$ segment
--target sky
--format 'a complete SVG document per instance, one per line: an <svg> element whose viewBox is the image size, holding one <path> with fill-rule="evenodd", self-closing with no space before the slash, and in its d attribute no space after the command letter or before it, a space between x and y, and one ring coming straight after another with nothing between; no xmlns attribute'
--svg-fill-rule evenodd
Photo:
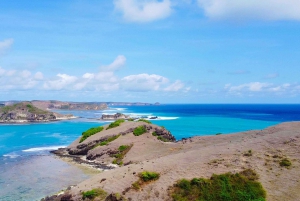
<svg viewBox="0 0 300 201"><path fill-rule="evenodd" d="M203 0L115 0L107 1L85 0L51 0L46 1L34 0L11 1L0 0L0 100L53 100L76 101L112 101L178 103L300 103L300 0L295 0Z"/></svg>

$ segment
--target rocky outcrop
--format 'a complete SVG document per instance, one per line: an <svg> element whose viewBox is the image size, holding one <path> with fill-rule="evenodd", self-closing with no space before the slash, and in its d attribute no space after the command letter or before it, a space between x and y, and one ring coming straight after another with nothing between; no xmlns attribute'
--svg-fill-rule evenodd
<svg viewBox="0 0 300 201"><path fill-rule="evenodd" d="M101 120L109 120L124 119L128 119L129 117L130 116L121 113L117 113L115 114L110 114L112 115L108 114L103 114L101 118Z"/></svg>
<svg viewBox="0 0 300 201"><path fill-rule="evenodd" d="M167 130L164 128L155 128L154 131L156 135L161 137L171 142L175 142L176 140L174 136Z"/></svg>

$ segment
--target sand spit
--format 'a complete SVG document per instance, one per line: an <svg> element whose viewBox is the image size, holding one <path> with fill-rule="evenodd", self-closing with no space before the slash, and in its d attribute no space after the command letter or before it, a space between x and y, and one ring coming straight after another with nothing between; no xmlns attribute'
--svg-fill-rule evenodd
<svg viewBox="0 0 300 201"><path fill-rule="evenodd" d="M90 162L87 158L91 158L93 163L102 164L110 164L113 160L112 153L122 145L132 145L131 149L125 155L122 160L124 165L101 173L67 190L64 195L65 200L82 200L82 192L97 188L105 190L108 194L115 193L122 195L128 200L172 200L167 190L177 181L182 178L191 179L195 177L200 177L209 178L214 174L219 174L229 172L235 173L249 168L255 170L260 176L259 180L267 192L267 201L291 201L300 200L300 122L294 122L284 123L261 130L250 131L227 135L221 135L201 137L195 137L176 142L162 142L152 135L155 129L161 129L160 127L142 122L125 122L118 127L103 131L90 137L80 144L78 139L68 147L57 152L59 155L67 157L77 157ZM145 170L159 172L161 177L156 181L143 186L142 190L135 190L130 188L133 183L138 180L137 174ZM84 148L94 146L102 140L110 136L121 134L116 140L115 140L104 146L97 146L96 148L84 150ZM138 126L143 126L147 127L147 133L135 137L132 132L128 132ZM284 158L288 158L293 164L288 168L280 166L280 161ZM62 195L56 198L53 197L48 200L61 200ZM113 200L110 197L106 200ZM69 153L76 154L71 156Z"/></svg>

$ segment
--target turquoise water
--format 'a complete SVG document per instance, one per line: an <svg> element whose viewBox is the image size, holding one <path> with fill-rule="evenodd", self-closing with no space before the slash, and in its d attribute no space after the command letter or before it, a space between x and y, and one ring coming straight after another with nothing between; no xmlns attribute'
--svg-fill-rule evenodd
<svg viewBox="0 0 300 201"><path fill-rule="evenodd" d="M44 196L58 191L72 184L75 184L89 177L82 171L58 159L54 159L48 151L66 146L79 137L81 133L89 128L105 124L109 122L101 122L97 120L103 113L113 114L119 112L139 117L144 116L157 116L157 120L150 120L154 123L166 127L174 135L177 140L197 135L214 135L217 133L221 133L225 134L256 129L261 129L287 121L300 121L300 105L162 105L160 106L129 106L117 108L113 108L103 111L59 111L62 113L71 113L82 118L69 121L37 124L0 125L0 200L6 201L15 200L36 200Z"/></svg>

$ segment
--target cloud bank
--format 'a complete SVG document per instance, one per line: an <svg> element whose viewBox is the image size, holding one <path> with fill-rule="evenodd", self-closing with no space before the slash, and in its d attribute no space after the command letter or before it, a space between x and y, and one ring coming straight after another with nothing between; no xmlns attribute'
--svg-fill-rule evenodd
<svg viewBox="0 0 300 201"><path fill-rule="evenodd" d="M132 22L149 22L168 17L171 13L172 9L171 8L171 1L169 0L158 1L156 0L115 0L114 3L116 10L121 12L122 13L125 20Z"/></svg>
<svg viewBox="0 0 300 201"><path fill-rule="evenodd" d="M237 20L246 20L250 19L261 20L300 20L300 1L298 0L246 0L247 1L239 0L198 0L199 7L203 9L206 16L212 19L220 20L224 19Z"/></svg>

